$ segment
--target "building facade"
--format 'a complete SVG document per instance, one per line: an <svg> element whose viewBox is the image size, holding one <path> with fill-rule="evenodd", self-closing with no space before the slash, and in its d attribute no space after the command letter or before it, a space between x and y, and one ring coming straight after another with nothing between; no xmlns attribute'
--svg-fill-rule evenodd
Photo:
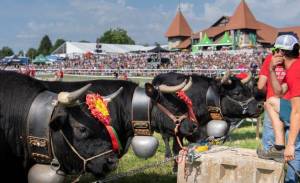
<svg viewBox="0 0 300 183"><path fill-rule="evenodd" d="M231 49L250 48L265 47L269 47L273 45L278 34L285 32L292 32L300 37L300 26L287 27L281 28L277 28L257 20L248 6L245 0L241 0L240 4L236 8L232 16L222 16L208 28L192 33L190 37L188 37L188 31L185 30L191 30L187 22L184 17L180 11L177 12L176 16L173 21L166 34L170 46L180 49L184 49L191 48L194 53L200 50L211 48L217 50L222 48L227 47ZM181 32L176 30L184 30L186 31L183 38ZM184 23L181 23L180 20L184 20ZM173 44L174 41L177 44Z"/></svg>

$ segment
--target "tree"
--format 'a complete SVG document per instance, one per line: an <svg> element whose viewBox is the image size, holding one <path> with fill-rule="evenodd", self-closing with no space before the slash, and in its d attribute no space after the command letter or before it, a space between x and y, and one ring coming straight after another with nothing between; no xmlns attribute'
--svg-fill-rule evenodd
<svg viewBox="0 0 300 183"><path fill-rule="evenodd" d="M48 35L45 35L42 39L39 46L38 50L38 54L41 54L46 55L50 54L52 48L52 44L50 39L49 39Z"/></svg>
<svg viewBox="0 0 300 183"><path fill-rule="evenodd" d="M11 48L4 46L6 47L3 47L0 51L0 58L7 57L5 56L10 56L14 54L13 50Z"/></svg>
<svg viewBox="0 0 300 183"><path fill-rule="evenodd" d="M55 51L55 50L63 44L65 43L65 40L63 39L57 39L53 47L52 48L51 52Z"/></svg>
<svg viewBox="0 0 300 183"><path fill-rule="evenodd" d="M132 38L127 35L127 31L123 29L119 28L115 29L111 29L105 32L101 37L97 39L97 42L105 43L116 44L135 44L135 42Z"/></svg>
<svg viewBox="0 0 300 183"><path fill-rule="evenodd" d="M28 50L26 54L26 56L30 58L31 59L35 58L38 54L37 50L35 48L32 48L28 49Z"/></svg>
<svg viewBox="0 0 300 183"><path fill-rule="evenodd" d="M24 56L24 52L25 51L21 50L18 52L18 56Z"/></svg>
<svg viewBox="0 0 300 183"><path fill-rule="evenodd" d="M90 43L90 42L85 40L82 40L78 42L85 43Z"/></svg>

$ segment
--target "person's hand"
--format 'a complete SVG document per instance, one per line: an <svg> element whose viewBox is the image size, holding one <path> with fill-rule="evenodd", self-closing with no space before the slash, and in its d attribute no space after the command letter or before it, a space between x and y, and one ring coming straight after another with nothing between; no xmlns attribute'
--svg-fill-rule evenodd
<svg viewBox="0 0 300 183"><path fill-rule="evenodd" d="M295 159L295 145L287 145L284 152L284 157L285 161L290 161Z"/></svg>
<svg viewBox="0 0 300 183"><path fill-rule="evenodd" d="M276 54L272 56L272 60L271 60L269 68L270 72L274 71L276 67L277 66L283 64L284 60L283 56Z"/></svg>

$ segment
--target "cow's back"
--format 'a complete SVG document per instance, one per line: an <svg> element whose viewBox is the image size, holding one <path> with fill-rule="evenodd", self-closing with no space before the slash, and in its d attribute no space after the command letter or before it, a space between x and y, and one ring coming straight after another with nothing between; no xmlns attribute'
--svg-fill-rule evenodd
<svg viewBox="0 0 300 183"><path fill-rule="evenodd" d="M15 72L5 71L0 71L0 126L1 140L5 139L9 146L12 153L18 156L21 156L23 149L22 150L23 140L21 137L25 127L26 123L27 116L32 102L38 93L44 90L43 85L40 84L39 81L33 79L29 77Z"/></svg>

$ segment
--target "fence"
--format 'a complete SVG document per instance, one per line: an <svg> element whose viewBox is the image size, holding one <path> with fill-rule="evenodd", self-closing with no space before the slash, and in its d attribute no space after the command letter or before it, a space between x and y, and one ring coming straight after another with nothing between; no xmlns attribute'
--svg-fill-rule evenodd
<svg viewBox="0 0 300 183"><path fill-rule="evenodd" d="M218 77L222 75L226 70L224 69L65 69L63 70L65 74L76 75L97 76L114 76L115 72L121 75L126 73L128 77L153 77L159 74L173 72L187 74L195 74L204 75L210 77ZM36 69L36 74L39 75L47 75L55 73L59 69ZM232 69L231 71L234 73L238 73L246 71L245 69ZM17 69L5 69L7 70L11 70L18 71Z"/></svg>

